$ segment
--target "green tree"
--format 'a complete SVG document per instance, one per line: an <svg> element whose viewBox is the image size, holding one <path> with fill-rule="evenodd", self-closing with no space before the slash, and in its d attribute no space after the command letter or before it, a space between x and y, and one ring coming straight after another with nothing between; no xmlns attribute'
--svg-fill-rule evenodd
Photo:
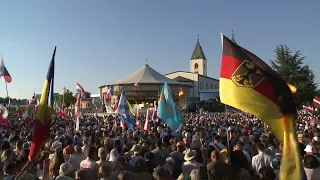
<svg viewBox="0 0 320 180"><path fill-rule="evenodd" d="M75 104L76 100L74 96L73 97L73 93L69 90L67 88L64 94L65 95L61 94L59 95L58 104L59 107L62 107L63 99L64 97L64 102L67 108L71 106L69 105L71 105Z"/></svg>
<svg viewBox="0 0 320 180"><path fill-rule="evenodd" d="M283 79L289 83L293 84L297 89L296 95L294 93L295 102L299 105L305 104L312 101L314 97L317 93L317 84L314 80L315 77L313 72L308 65L304 64L305 56L302 56L302 54L299 50L294 53L290 50L290 48L285 45L278 45L274 51L276 54L275 60L270 60L273 69L278 72Z"/></svg>

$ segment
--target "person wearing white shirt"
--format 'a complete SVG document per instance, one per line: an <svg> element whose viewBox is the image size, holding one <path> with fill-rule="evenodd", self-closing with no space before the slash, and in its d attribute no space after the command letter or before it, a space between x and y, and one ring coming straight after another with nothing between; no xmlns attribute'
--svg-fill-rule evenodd
<svg viewBox="0 0 320 180"><path fill-rule="evenodd" d="M252 160L252 166L253 170L255 170L256 174L262 167L266 167L268 166L272 167L272 158L268 154L264 153L264 145L261 143L257 143L256 146L256 148L258 152L258 154L253 157Z"/></svg>

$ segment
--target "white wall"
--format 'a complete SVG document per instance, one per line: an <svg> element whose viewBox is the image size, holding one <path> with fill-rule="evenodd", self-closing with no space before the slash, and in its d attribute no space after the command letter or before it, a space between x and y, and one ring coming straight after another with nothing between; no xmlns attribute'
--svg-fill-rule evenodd
<svg viewBox="0 0 320 180"><path fill-rule="evenodd" d="M201 75L207 76L207 61L203 59L193 59L195 60L190 60L190 72L197 73ZM195 69L195 64L198 64L198 69Z"/></svg>
<svg viewBox="0 0 320 180"><path fill-rule="evenodd" d="M219 90L219 81L217 80L202 76L199 76L199 92L218 92Z"/></svg>
<svg viewBox="0 0 320 180"><path fill-rule="evenodd" d="M180 76L181 77L186 78L184 79L188 79L194 82L193 84L193 88L191 88L190 93L187 95L190 97L201 97L199 96L198 87L198 74L188 72L178 71L176 72L165 75L168 78L173 79Z"/></svg>

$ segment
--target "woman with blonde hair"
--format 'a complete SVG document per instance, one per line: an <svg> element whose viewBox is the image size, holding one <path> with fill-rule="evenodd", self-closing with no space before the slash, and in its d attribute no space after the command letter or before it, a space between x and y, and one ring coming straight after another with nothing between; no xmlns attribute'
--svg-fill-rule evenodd
<svg viewBox="0 0 320 180"><path fill-rule="evenodd" d="M49 168L49 176L53 178L54 180L59 174L60 165L64 163L64 158L62 149L59 148L58 150L57 148L54 154L54 157L50 163Z"/></svg>

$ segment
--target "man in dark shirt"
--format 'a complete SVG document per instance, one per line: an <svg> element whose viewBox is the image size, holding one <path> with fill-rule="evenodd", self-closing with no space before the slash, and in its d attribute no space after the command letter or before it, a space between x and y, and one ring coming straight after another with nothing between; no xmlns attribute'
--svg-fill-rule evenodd
<svg viewBox="0 0 320 180"><path fill-rule="evenodd" d="M240 168L245 168L243 169L249 170L247 158L246 157L242 151L243 143L241 142L237 142L235 146L234 147L233 151L230 152L230 157L231 163L235 165Z"/></svg>

